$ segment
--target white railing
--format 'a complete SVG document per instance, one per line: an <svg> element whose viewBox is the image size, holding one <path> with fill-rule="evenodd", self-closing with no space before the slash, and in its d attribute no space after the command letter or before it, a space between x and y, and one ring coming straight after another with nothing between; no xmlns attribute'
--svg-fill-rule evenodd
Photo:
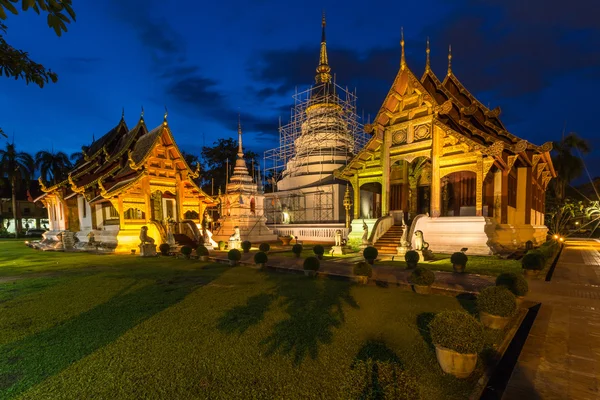
<svg viewBox="0 0 600 400"><path fill-rule="evenodd" d="M302 242L302 240L324 242L335 242L335 234L337 230L342 230L342 237L347 237L349 230L344 224L325 224L321 225L317 224L312 224L308 225L267 225L272 231L279 236L287 236L292 235Z"/></svg>
<svg viewBox="0 0 600 400"><path fill-rule="evenodd" d="M389 215L377 220L374 226L369 239L372 244L375 244L379 238L381 238L390 228L390 227L394 225L394 217Z"/></svg>

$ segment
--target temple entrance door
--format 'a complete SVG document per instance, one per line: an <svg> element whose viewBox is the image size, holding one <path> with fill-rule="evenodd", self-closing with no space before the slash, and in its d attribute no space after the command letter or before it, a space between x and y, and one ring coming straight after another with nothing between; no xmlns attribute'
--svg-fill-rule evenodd
<svg viewBox="0 0 600 400"><path fill-rule="evenodd" d="M468 171L461 171L447 175L447 188L443 188L442 193L442 201L447 203L446 208L442 203L442 208L447 210L446 216L476 216L476 173ZM444 190L448 191L444 197Z"/></svg>
<svg viewBox="0 0 600 400"><path fill-rule="evenodd" d="M363 184L360 188L360 217L369 219L373 218L377 218L381 217L381 201L382 185L377 182Z"/></svg>
<svg viewBox="0 0 600 400"><path fill-rule="evenodd" d="M417 214L425 214L430 212L430 186L419 186L417 189Z"/></svg>
<svg viewBox="0 0 600 400"><path fill-rule="evenodd" d="M159 222L163 220L162 192L158 191L151 194L151 214L152 220Z"/></svg>
<svg viewBox="0 0 600 400"><path fill-rule="evenodd" d="M165 192L163 195L163 219L167 220L170 219L178 221L177 215L176 200L175 195L169 192Z"/></svg>

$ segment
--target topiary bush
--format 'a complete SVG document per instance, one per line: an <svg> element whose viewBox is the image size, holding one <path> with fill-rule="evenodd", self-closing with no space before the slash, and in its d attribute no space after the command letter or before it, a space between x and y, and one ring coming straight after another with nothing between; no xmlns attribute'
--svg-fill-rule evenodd
<svg viewBox="0 0 600 400"><path fill-rule="evenodd" d="M267 243L261 243L259 247L259 249L260 251L265 253L269 251L270 249L270 245Z"/></svg>
<svg viewBox="0 0 600 400"><path fill-rule="evenodd" d="M367 260L371 262L375 260L376 259L378 255L378 251L377 248L370 246L369 246L365 248L363 252L363 257Z"/></svg>
<svg viewBox="0 0 600 400"><path fill-rule="evenodd" d="M170 245L166 243L162 243L159 247L159 249L162 255L168 256L170 251Z"/></svg>
<svg viewBox="0 0 600 400"><path fill-rule="evenodd" d="M432 285L435 280L435 276L432 270L422 267L418 267L413 271L411 273L408 279L411 284L415 285L428 286Z"/></svg>
<svg viewBox="0 0 600 400"><path fill-rule="evenodd" d="M362 261L360 261L355 264L353 268L353 274L356 276L365 276L370 278L372 275L372 268L370 264L366 262Z"/></svg>
<svg viewBox="0 0 600 400"><path fill-rule="evenodd" d="M450 260L453 265L457 265L466 266L468 259L467 255L462 252L457 252L453 253L450 259Z"/></svg>
<svg viewBox="0 0 600 400"><path fill-rule="evenodd" d="M405 260L407 264L407 267L411 268L415 268L420 259L420 254L413 250L410 250L405 253Z"/></svg>
<svg viewBox="0 0 600 400"><path fill-rule="evenodd" d="M482 290L477 297L477 306L480 311L493 315L503 317L509 317L515 314L517 308L515 295L503 286L491 286Z"/></svg>
<svg viewBox="0 0 600 400"><path fill-rule="evenodd" d="M303 265L304 270L313 271L318 271L320 264L318 258L312 256L305 258Z"/></svg>
<svg viewBox="0 0 600 400"><path fill-rule="evenodd" d="M533 251L529 251L522 259L522 265L523 269L534 270L542 270L545 262L544 257L539 252Z"/></svg>
<svg viewBox="0 0 600 400"><path fill-rule="evenodd" d="M219 250L224 250L226 245L227 244L223 241L219 241L218 244Z"/></svg>
<svg viewBox="0 0 600 400"><path fill-rule="evenodd" d="M318 258L321 259L325 251L324 247L321 245L318 244L313 247L313 251L315 255L317 255Z"/></svg>
<svg viewBox="0 0 600 400"><path fill-rule="evenodd" d="M204 245L201 244L197 246L196 250L196 254L199 256L207 256L209 255L209 251L208 250Z"/></svg>
<svg viewBox="0 0 600 400"><path fill-rule="evenodd" d="M294 244L292 248L292 252L298 257L299 257L303 249L303 246L299 244Z"/></svg>
<svg viewBox="0 0 600 400"><path fill-rule="evenodd" d="M228 253L228 258L230 261L234 261L236 262L240 260L241 258L241 252L237 249L230 249Z"/></svg>
<svg viewBox="0 0 600 400"><path fill-rule="evenodd" d="M193 250L192 249L190 246L185 245L184 247L183 245L180 251L185 257L185 258L189 258Z"/></svg>
<svg viewBox="0 0 600 400"><path fill-rule="evenodd" d="M257 264L263 264L267 263L268 259L267 255L265 252L259 251L254 256L254 262Z"/></svg>
<svg viewBox="0 0 600 400"><path fill-rule="evenodd" d="M482 351L484 344L484 329L483 324L466 312L462 311L444 311L436 315L429 325L430 334L434 345L446 348L462 354L476 354Z"/></svg>
<svg viewBox="0 0 600 400"><path fill-rule="evenodd" d="M528 284L524 277L520 275L513 273L501 273L496 279L496 286L504 286L509 290L516 296L525 296L528 291Z"/></svg>
<svg viewBox="0 0 600 400"><path fill-rule="evenodd" d="M251 242L246 240L241 243L241 246L244 252L244 253L248 253L250 250L252 246Z"/></svg>

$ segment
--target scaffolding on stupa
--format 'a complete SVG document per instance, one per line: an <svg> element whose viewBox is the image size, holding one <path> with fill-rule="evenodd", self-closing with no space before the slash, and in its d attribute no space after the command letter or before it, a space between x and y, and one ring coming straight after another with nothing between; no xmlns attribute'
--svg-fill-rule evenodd
<svg viewBox="0 0 600 400"><path fill-rule="evenodd" d="M286 174L302 173L304 167L308 173L309 164L308 159L314 156L335 157L344 156L348 160L365 146L370 136L364 133L363 125L359 120L356 110L357 95L333 82L329 85L334 89L336 97L327 96L324 102L322 97L312 95L322 92L325 84L315 85L306 90L293 94L294 105L291 109L289 123L279 126L279 146L265 151L263 168L266 177L271 175L277 182L282 178L282 174L290 160L296 156L295 142L302 134L302 126L307 120L307 108L316 103L314 99L318 97L318 104L327 105L331 99L335 97L335 102L341 109L340 117L344 122L344 126L328 124L319 129L320 135L314 139L315 145L308 146L310 150L295 158L294 171L286 171ZM354 146L350 155L347 146L331 147L323 147L319 142L330 139L333 144L337 138L344 134L348 135Z"/></svg>

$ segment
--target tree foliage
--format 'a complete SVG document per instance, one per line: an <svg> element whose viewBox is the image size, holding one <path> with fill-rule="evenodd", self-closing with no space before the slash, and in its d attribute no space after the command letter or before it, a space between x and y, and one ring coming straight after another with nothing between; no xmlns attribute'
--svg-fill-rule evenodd
<svg viewBox="0 0 600 400"><path fill-rule="evenodd" d="M56 184L66 179L69 171L71 170L73 166L70 161L68 155L62 152L47 151L43 150L36 153L35 158L35 165L37 169L39 169L42 180Z"/></svg>
<svg viewBox="0 0 600 400"><path fill-rule="evenodd" d="M581 138L575 133L570 133L559 142L553 142L553 151L552 160L557 176L556 178L551 181L551 187L556 198L559 202L565 199L566 195L566 188L570 182L579 177L583 173L585 165L582 159L577 153L587 154L590 150L590 145L586 140Z"/></svg>
<svg viewBox="0 0 600 400"><path fill-rule="evenodd" d="M28 183L33 176L35 165L34 161L31 155L25 152L17 152L14 143L7 143L5 149L0 149L0 176L8 178L11 184L12 204L13 216L16 221L16 234L17 238L21 227L16 199L16 193L21 184Z"/></svg>
<svg viewBox="0 0 600 400"><path fill-rule="evenodd" d="M58 80L58 75L45 67L29 58L29 54L25 51L12 47L5 39L8 27L2 22L0 22L0 74L17 79L24 79L27 84L33 83L41 87L50 81L55 82ZM47 23L49 27L53 29L57 36L61 36L63 32L67 32L67 25L76 19L76 15L72 8L72 0L0 0L0 21L6 20L9 12L17 16L20 7L22 11L34 10L37 14L45 14L47 18Z"/></svg>

